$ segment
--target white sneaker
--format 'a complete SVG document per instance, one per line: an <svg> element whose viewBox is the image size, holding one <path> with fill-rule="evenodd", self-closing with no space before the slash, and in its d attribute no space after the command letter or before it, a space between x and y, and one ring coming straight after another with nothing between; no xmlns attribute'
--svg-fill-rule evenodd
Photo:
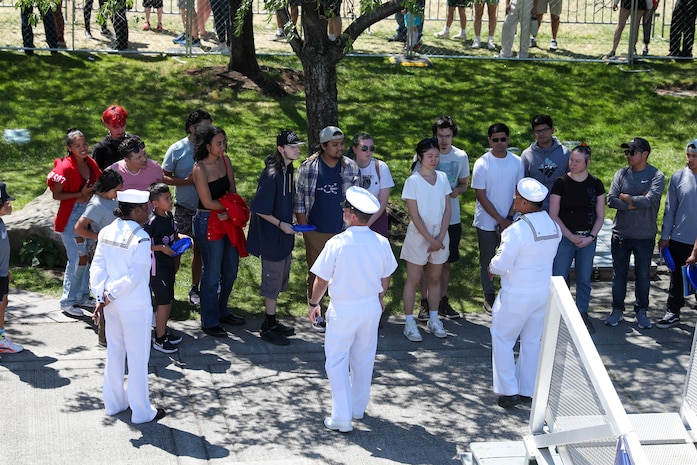
<svg viewBox="0 0 697 465"><path fill-rule="evenodd" d="M549 48L551 49L549 50L556 50L558 49L558 45L556 40L555 39L551 39Z"/></svg>
<svg viewBox="0 0 697 465"><path fill-rule="evenodd" d="M324 425L329 429L334 431L338 431L344 433L351 432L353 429L351 421L336 421L329 417L324 418Z"/></svg>
<svg viewBox="0 0 697 465"><path fill-rule="evenodd" d="M496 50L496 46L493 39L489 39L488 44L488 49L491 50Z"/></svg>
<svg viewBox="0 0 697 465"><path fill-rule="evenodd" d="M471 47L474 48L480 48L481 44L480 40L476 38L475 38L472 43Z"/></svg>
<svg viewBox="0 0 697 465"><path fill-rule="evenodd" d="M286 40L285 34L280 34L277 32L273 34L275 35L270 36L269 40L274 41L283 42L287 41Z"/></svg>
<svg viewBox="0 0 697 465"><path fill-rule="evenodd" d="M443 31L441 31L434 34L434 36L438 38L448 39L449 37L449 32Z"/></svg>
<svg viewBox="0 0 697 465"><path fill-rule="evenodd" d="M218 44L217 46L210 49L209 53L219 53L223 55L229 56L230 55L230 51L226 45L224 44ZM199 298L199 306L200 304L200 296Z"/></svg>
<svg viewBox="0 0 697 465"><path fill-rule="evenodd" d="M465 41L466 39L466 34L461 32L456 35L452 37L455 40L460 40Z"/></svg>
<svg viewBox="0 0 697 465"><path fill-rule="evenodd" d="M441 320L439 319L430 319L427 325L427 329L437 338L447 338L447 333L444 328Z"/></svg>
<svg viewBox="0 0 697 465"><path fill-rule="evenodd" d="M13 343L8 336L4 335L0 340L0 353L15 353L20 352L25 348L19 344Z"/></svg>
<svg viewBox="0 0 697 465"><path fill-rule="evenodd" d="M78 306L74 305L61 305L61 311L65 314L69 316L76 317L83 317L84 313L82 309Z"/></svg>
<svg viewBox="0 0 697 465"><path fill-rule="evenodd" d="M407 338L409 340L413 342L420 342L423 340L415 321L405 322L404 334Z"/></svg>

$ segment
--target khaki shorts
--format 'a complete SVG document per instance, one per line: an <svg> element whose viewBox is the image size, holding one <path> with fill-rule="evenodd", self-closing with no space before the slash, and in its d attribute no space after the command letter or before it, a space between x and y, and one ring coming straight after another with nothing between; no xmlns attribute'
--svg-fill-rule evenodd
<svg viewBox="0 0 697 465"><path fill-rule="evenodd" d="M537 14L544 14L547 10L549 4L549 10L550 14L556 16L560 16L562 12L562 0L538 0L537 5Z"/></svg>
<svg viewBox="0 0 697 465"><path fill-rule="evenodd" d="M420 234L414 225L411 222L408 227L407 232L399 258L423 267L426 263L439 264L443 264L448 260L449 254L449 237L447 233L442 243L446 248L433 252L428 252L429 244L427 240Z"/></svg>

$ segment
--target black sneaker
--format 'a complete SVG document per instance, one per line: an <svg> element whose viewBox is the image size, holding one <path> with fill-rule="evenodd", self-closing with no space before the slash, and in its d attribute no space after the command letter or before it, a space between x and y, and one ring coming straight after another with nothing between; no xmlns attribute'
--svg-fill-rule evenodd
<svg viewBox="0 0 697 465"><path fill-rule="evenodd" d="M497 402L500 407L507 409L511 408L520 403L522 401L518 395L508 396L503 395L499 397Z"/></svg>
<svg viewBox="0 0 697 465"><path fill-rule="evenodd" d="M484 299L484 303L483 307L487 313L492 313L493 306L495 301L495 294L485 294Z"/></svg>
<svg viewBox="0 0 697 465"><path fill-rule="evenodd" d="M243 317L238 316L231 313L226 316L219 319L220 323L225 324L236 326L240 326L245 324L247 320Z"/></svg>
<svg viewBox="0 0 697 465"><path fill-rule="evenodd" d="M222 338L227 337L227 331L219 325L215 325L217 326L209 327L202 327L202 331L206 334L215 337Z"/></svg>
<svg viewBox="0 0 697 465"><path fill-rule="evenodd" d="M284 346L290 344L290 342L287 338L279 329L278 325L276 325L267 330L261 330L260 333L262 339L271 342L272 344Z"/></svg>
<svg viewBox="0 0 697 465"><path fill-rule="evenodd" d="M275 326L276 330L278 331L285 336L291 336L295 335L295 331L294 327L290 326L287 326L279 322L277 322Z"/></svg>
<svg viewBox="0 0 697 465"><path fill-rule="evenodd" d="M453 309L449 302L448 297L444 296L440 302L438 311L441 316L447 319L457 319L461 318L461 314Z"/></svg>
<svg viewBox="0 0 697 465"><path fill-rule="evenodd" d="M167 338L171 344L175 345L179 344L182 340L182 336L179 334L173 331L171 328L167 327L166 329L166 333L165 333Z"/></svg>
<svg viewBox="0 0 697 465"><path fill-rule="evenodd" d="M171 354L177 352L178 348L168 340L167 336L165 336L160 340L156 339L153 343L153 349L161 352L167 354Z"/></svg>
<svg viewBox="0 0 697 465"><path fill-rule="evenodd" d="M428 321L430 316L429 313L428 307L428 303L427 299L421 299L420 304L419 312L416 318L417 321L422 322L426 322Z"/></svg>
<svg viewBox="0 0 697 465"><path fill-rule="evenodd" d="M532 397L528 396L519 395L520 400L522 404L527 405L531 405L533 400Z"/></svg>
<svg viewBox="0 0 697 465"><path fill-rule="evenodd" d="M667 310L665 315L662 320L658 321L656 324L657 328L665 329L670 328L676 326L680 324L680 317L672 312Z"/></svg>

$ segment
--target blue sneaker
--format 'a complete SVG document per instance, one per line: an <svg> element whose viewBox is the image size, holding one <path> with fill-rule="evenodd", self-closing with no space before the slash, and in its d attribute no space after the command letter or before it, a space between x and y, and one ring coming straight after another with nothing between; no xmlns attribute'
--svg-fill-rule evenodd
<svg viewBox="0 0 697 465"><path fill-rule="evenodd" d="M641 309L637 311L636 312L635 317L639 328L642 329L649 329L653 326L651 322L648 318L646 314L646 309Z"/></svg>
<svg viewBox="0 0 697 465"><path fill-rule="evenodd" d="M618 322L623 320L623 310L615 309L613 309L610 315L605 319L605 323L606 325L614 327L618 325Z"/></svg>

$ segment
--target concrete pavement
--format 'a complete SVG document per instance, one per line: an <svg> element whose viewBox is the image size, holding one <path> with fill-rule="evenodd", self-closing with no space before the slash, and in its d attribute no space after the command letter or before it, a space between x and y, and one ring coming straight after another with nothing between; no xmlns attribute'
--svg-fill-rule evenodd
<svg viewBox="0 0 697 465"><path fill-rule="evenodd" d="M528 408L522 407L507 411L498 407L491 386L489 315L468 313L464 319L444 322L450 336L442 341L423 331L423 343L411 343L402 336L403 316L390 316L380 331L371 402L363 421L354 421L354 432L343 434L327 431L321 423L330 410L330 392L324 371L323 336L312 331L304 318L295 321L297 334L289 347L274 346L258 337L259 319L249 321L244 327L233 328L227 341L205 336L194 321L172 322L171 326L185 335L178 354L169 356L152 350L150 362L150 387L153 404L166 408L169 415L157 424L131 425L129 411L110 418L104 412L100 393L105 353L89 320L75 320L61 315L57 299L23 291L11 290L6 327L9 336L26 348L21 354L3 354L0 363L0 387L3 399L0 419L0 458L7 464L204 464L438 464L457 463L471 441L516 440L527 431ZM628 413L678 411L697 311L685 307L681 326L670 329L638 330L631 316L614 329L601 324L609 306L610 282L593 282L592 313L597 331L593 338ZM662 318L669 278L662 266L652 286L651 320ZM630 282L627 302L634 290Z"/></svg>

